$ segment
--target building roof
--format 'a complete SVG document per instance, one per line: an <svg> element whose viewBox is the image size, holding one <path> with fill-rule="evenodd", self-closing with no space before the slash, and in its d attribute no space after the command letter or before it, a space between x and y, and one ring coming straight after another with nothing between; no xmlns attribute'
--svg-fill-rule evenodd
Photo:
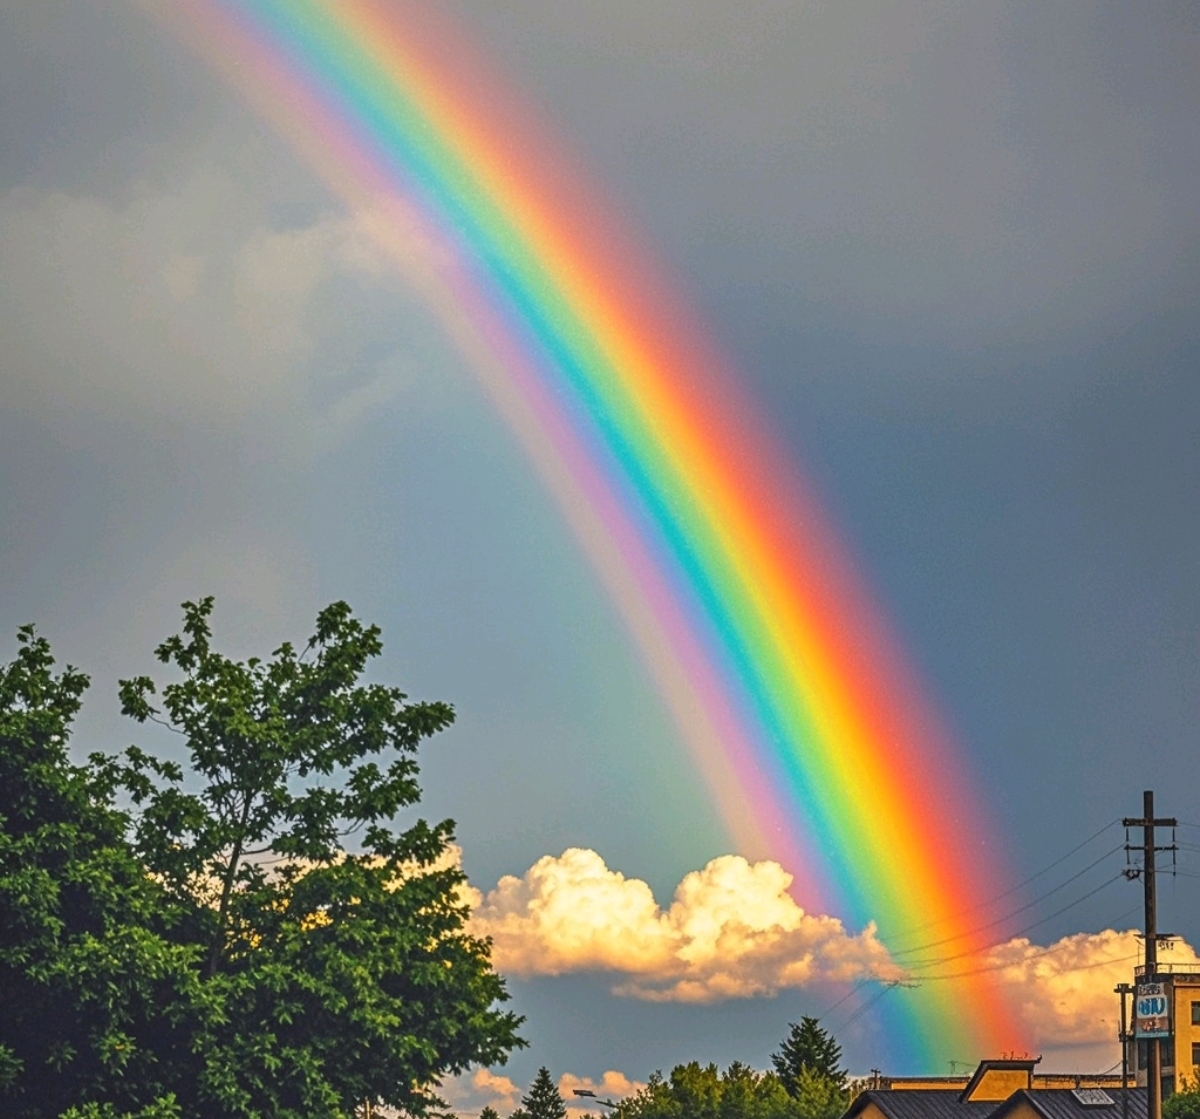
<svg viewBox="0 0 1200 1119"><path fill-rule="evenodd" d="M996 1102L963 1102L958 1093L937 1089L910 1089L906 1090L868 1090L861 1093L852 1103L843 1119L855 1119L871 1102L889 1119L986 1119L997 1107ZM1100 1119L1096 1115L1088 1119ZM1136 1119L1145 1119L1144 1114Z"/></svg>
<svg viewBox="0 0 1200 1119"><path fill-rule="evenodd" d="M991 1112L991 1119L1004 1119L1023 1099L1044 1119L1124 1119L1125 1112L1122 1106L1122 1091L1119 1087L1101 1090L1020 1089ZM1128 1119L1148 1119L1146 1088L1131 1088L1125 1090L1128 1094Z"/></svg>
<svg viewBox="0 0 1200 1119"><path fill-rule="evenodd" d="M1033 1070L1040 1061L1041 1057L1017 1059L988 1059L982 1060L959 1097L963 1101L974 1101L980 1098L989 1099L994 1104L1000 1099L1007 1098L1013 1088L1009 1087L999 1095L985 1096L981 1090L986 1081L996 1074L1013 1073L1024 1075L1027 1088L1032 1086Z"/></svg>

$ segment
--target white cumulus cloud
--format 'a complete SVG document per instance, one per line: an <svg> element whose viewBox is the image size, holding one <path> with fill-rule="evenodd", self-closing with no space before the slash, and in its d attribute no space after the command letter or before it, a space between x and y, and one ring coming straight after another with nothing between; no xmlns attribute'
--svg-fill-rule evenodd
<svg viewBox="0 0 1200 1119"><path fill-rule="evenodd" d="M523 1088L507 1076L487 1068L480 1068L443 1081L439 1093L458 1115L477 1115L485 1107L492 1107L502 1115L507 1115L517 1108L528 1087ZM599 1079L567 1072L559 1077L558 1088L566 1103L568 1119L582 1119L595 1116L600 1110L599 1105L574 1096L574 1089L592 1090L599 1099L619 1100L644 1088L645 1084L617 1070L606 1070Z"/></svg>
<svg viewBox="0 0 1200 1119"><path fill-rule="evenodd" d="M610 869L595 851L573 848L556 857L544 856L521 877L505 876L490 893L472 895L473 931L493 938L493 960L502 972L521 977L590 971L614 973L618 980L613 993L654 1001L704 1002L759 996L814 983L898 978L901 974L871 925L854 934L836 918L808 913L787 893L793 877L770 860L752 864L740 856L721 856L682 879L668 908L660 907L647 883Z"/></svg>
<svg viewBox="0 0 1200 1119"><path fill-rule="evenodd" d="M1119 1005L1113 990L1118 983L1131 981L1143 947L1135 930L1073 933L1047 945L1018 937L965 957L955 953L943 963L906 968L892 958L872 923L855 933L834 917L806 912L788 893L793 878L777 863L726 855L683 877L669 906L659 904L647 882L610 869L595 851L572 847L559 856L543 856L521 876L505 876L487 894L467 885L463 898L472 907L471 931L492 938L494 963L501 972L520 978L587 972L611 974L615 995L660 1002L711 1003L733 998L768 997L786 989L872 980L930 988L987 973L1024 1027L1027 1041L1056 1060L1083 1067L1115 1061ZM1200 955L1181 939L1160 949L1163 961L1200 965ZM563 1078L564 1091L583 1086L614 1097L628 1093L622 1084Z"/></svg>
<svg viewBox="0 0 1200 1119"><path fill-rule="evenodd" d="M634 1080L619 1070L606 1070L599 1080L566 1072L559 1078L558 1087L567 1105L568 1119L582 1119L595 1116L603 1110L602 1105L573 1095L576 1089L594 1092L599 1100L618 1101L647 1087L645 1082Z"/></svg>
<svg viewBox="0 0 1200 1119"><path fill-rule="evenodd" d="M1131 981L1134 967L1141 959L1142 943L1138 932L1109 930L1069 935L1046 947L1018 937L990 950L982 966L996 969L1001 985L1021 1017L1031 1039L1045 1048L1088 1047L1115 1043L1118 1028L1119 1005L1113 988L1119 983ZM1160 958L1166 962L1200 964L1194 948L1181 940L1160 949Z"/></svg>
<svg viewBox="0 0 1200 1119"><path fill-rule="evenodd" d="M522 1092L521 1088L509 1077L486 1068L480 1068L445 1080L439 1090L439 1094L457 1115L476 1115L485 1107L490 1106L502 1114L507 1114L518 1106Z"/></svg>

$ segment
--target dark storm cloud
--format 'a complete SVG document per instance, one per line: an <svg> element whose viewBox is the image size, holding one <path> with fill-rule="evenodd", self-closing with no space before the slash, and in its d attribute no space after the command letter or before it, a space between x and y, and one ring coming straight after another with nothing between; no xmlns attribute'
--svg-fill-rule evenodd
<svg viewBox="0 0 1200 1119"><path fill-rule="evenodd" d="M838 4L550 4L527 1L514 5L460 4L504 49L509 60L630 196L648 226L715 314L728 310L837 326L874 339L965 341L980 334L1007 342L1133 320L1164 301L1196 300L1196 236L1200 221L1191 186L1200 168L1200 93L1190 78L1197 55L1196 15L1182 6L1123 11L1086 5Z"/></svg>
<svg viewBox="0 0 1200 1119"><path fill-rule="evenodd" d="M498 57L668 262L833 510L1005 822L1017 866L1029 873L1159 785L1165 811L1200 821L1200 798L1178 775L1193 772L1200 711L1200 205L1200 8L1187 4L883 2L454 0L469 32ZM426 769L433 810L460 814L468 868L484 885L578 841L662 889L714 855L712 811L558 522L482 404L463 405L465 374L420 313L351 258L327 198L247 109L129 2L0 0L0 389L0 599L5 630L36 617L71 656L109 676L128 671L175 622L179 598L217 589L238 642L298 636L319 601L344 593L400 641L404 683L460 702L459 736ZM819 1009L805 1000L693 1012L613 1009L593 982L530 982L518 993L539 1022L537 1063L661 1062L697 1055L764 1062L787 1017ZM1135 899L1108 892L1041 931L1046 937L1110 922ZM1165 925L1197 939L1186 880Z"/></svg>
<svg viewBox="0 0 1200 1119"><path fill-rule="evenodd" d="M1200 400L1200 11L1194 5L779 3L658 5L520 0L502 7L464 0L457 5L625 197L630 211L669 260L827 498L1001 810L1024 821L1011 840L1024 863L1135 802L1140 787L1192 767L1200 708ZM1112 913L1086 910L1071 919L1103 921Z"/></svg>

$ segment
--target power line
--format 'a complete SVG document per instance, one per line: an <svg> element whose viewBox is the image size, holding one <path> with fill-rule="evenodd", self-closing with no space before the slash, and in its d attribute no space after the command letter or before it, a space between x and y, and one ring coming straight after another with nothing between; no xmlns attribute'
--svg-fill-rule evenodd
<svg viewBox="0 0 1200 1119"><path fill-rule="evenodd" d="M921 974L913 977L917 986L927 982L949 981L1007 969L1058 954L1073 946L1068 943L1052 946L1014 961L1000 962L942 975ZM899 981L881 982L881 988L835 1028L840 1032L859 1019L895 987L909 985ZM1134 961L1140 958L1140 952L1131 955L1100 960L1066 969L1065 974ZM824 1019L874 979L868 978L858 981L849 991L821 1014L819 1020ZM1090 897L1123 876L1118 875L1054 914L1027 927L1026 931L1057 916ZM1004 946L1002 942L978 951L945 958L939 962L946 963L973 955L982 955ZM1137 912L1141 905L1136 905L1111 920L1114 926ZM918 966L938 966L936 964Z"/></svg>
<svg viewBox="0 0 1200 1119"><path fill-rule="evenodd" d="M817 1016L818 1021L824 1020L827 1016L847 1001L856 993L868 984L874 981L874 977L865 977L854 984L848 992Z"/></svg>
<svg viewBox="0 0 1200 1119"><path fill-rule="evenodd" d="M920 983L943 981L968 977L1009 968L1031 960L1042 958L1063 949L1053 948L1041 953L1025 957L1019 961L994 964L974 969L942 975L920 976ZM1102 960L1067 969L1065 973L1071 973L1140 959L1140 952L1131 955Z"/></svg>
<svg viewBox="0 0 1200 1119"><path fill-rule="evenodd" d="M840 1032L845 1030L879 1002L888 992L901 984L897 982L886 982L873 995L858 1007L851 1015L839 1024L836 1031Z"/></svg>
<svg viewBox="0 0 1200 1119"><path fill-rule="evenodd" d="M953 915L936 919L901 931L892 935L889 940L901 939L911 934L936 925L942 924L971 912L989 907L1019 891L1045 875L1093 842L1112 828L1118 826L1121 821L1113 819L1070 850L1031 876L990 899L976 903ZM914 951L919 949L910 949L904 951Z"/></svg>
<svg viewBox="0 0 1200 1119"><path fill-rule="evenodd" d="M1123 845L1118 845L1061 883L1045 893L1004 915L984 924L949 937L923 945L891 952L894 957L907 956L968 938L978 933L993 928L1038 905L1069 885L1112 856L1123 849Z"/></svg>
<svg viewBox="0 0 1200 1119"><path fill-rule="evenodd" d="M1108 887L1124 878L1123 873L1118 873L1090 891L1052 913L1033 922L1013 934L1009 939L1014 939L1025 934L1070 910ZM935 967L954 960L978 955L987 949L976 949L926 962L917 961L903 966L918 969L924 967Z"/></svg>

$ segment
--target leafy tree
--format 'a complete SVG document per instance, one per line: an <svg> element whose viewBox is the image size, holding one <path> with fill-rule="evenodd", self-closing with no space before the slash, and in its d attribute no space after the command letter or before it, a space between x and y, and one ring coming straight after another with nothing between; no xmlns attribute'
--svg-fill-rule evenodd
<svg viewBox="0 0 1200 1119"><path fill-rule="evenodd" d="M161 1020L158 1008L188 995L196 952L166 940L160 919L162 891L144 872L124 837L128 819L113 807L111 788L95 770L70 764L67 752L71 726L89 682L86 676L69 667L56 675L48 643L30 627L19 629L17 658L0 668L0 1113L22 1119L67 1115L115 1117L135 1112L144 1119L173 1119L179 1112L166 1083L173 1072L154 1048L172 1035L170 1024ZM107 1102L102 1112L86 1105L97 1098Z"/></svg>
<svg viewBox="0 0 1200 1119"><path fill-rule="evenodd" d="M480 1111L478 1119L501 1119L497 1111L489 1105L486 1106Z"/></svg>
<svg viewBox="0 0 1200 1119"><path fill-rule="evenodd" d="M666 1079L658 1072L651 1075L647 1087L622 1101L617 1110L617 1119L797 1119L796 1104L788 1095L775 1073L761 1073L735 1061L722 1076L715 1064L703 1065L692 1062L674 1068Z"/></svg>
<svg viewBox="0 0 1200 1119"><path fill-rule="evenodd" d="M714 1064L691 1063L674 1067L667 1079L657 1072L652 1075L646 1088L622 1101L617 1109L616 1119L837 1119L848 1103L848 1093L829 1077L808 1069L800 1073L797 1095L787 1093L780 1076L773 1072L759 1072L739 1062L732 1063L723 1075Z"/></svg>
<svg viewBox="0 0 1200 1119"><path fill-rule="evenodd" d="M314 636L300 653L285 643L267 660L232 661L212 649L209 600L185 605L183 634L162 643L157 656L181 675L161 690L147 676L121 683L122 708L140 722L158 721L183 737L189 769L131 747L120 760L94 755L87 768L69 764L66 740L87 679L70 669L55 677L47 644L24 629L17 661L0 670L0 1113L30 1119L348 1119L365 1100L421 1115L437 1104L431 1085L475 1063L499 1063L518 1044L519 1018L498 1008L508 995L489 962L489 946L464 931L463 876L451 856L452 823L395 825L397 814L418 801L416 747L454 718L447 704L409 702L397 689L361 681L368 662L382 651L378 628L362 626L340 602L320 612ZM133 814L116 810L117 795L132 801Z"/></svg>
<svg viewBox="0 0 1200 1119"><path fill-rule="evenodd" d="M829 1032L822 1028L815 1017L803 1016L799 1024L789 1022L789 1033L783 1041L779 1052L772 1055L772 1065L789 1094L797 1099L801 1084L800 1076L803 1069L834 1082L839 1091L846 1088L846 1072L840 1067L841 1049Z"/></svg>
<svg viewBox="0 0 1200 1119"><path fill-rule="evenodd" d="M538 1071L527 1095L522 1098L519 1115L531 1119L565 1119L566 1115L565 1103L547 1068L543 1066Z"/></svg>
<svg viewBox="0 0 1200 1119"><path fill-rule="evenodd" d="M203 953L200 995L189 1008L194 1093L184 1115L286 1119L348 1116L363 1100L420 1115L439 1102L428 1086L475 1063L500 1063L517 1044L520 1019L493 1006L508 998L502 981L490 968L488 945L464 932L463 875L449 856L453 824L418 821L398 832L391 822L419 799L416 753L419 742L450 724L454 711L444 703L410 703L399 689L360 680L369 662L383 651L378 628L361 625L342 602L320 611L314 635L301 652L285 642L268 660L233 661L212 648L209 599L184 605L184 632L163 642L156 655L183 675L162 690L161 710L151 702L158 688L148 676L121 682L122 710L140 722L157 721L182 735L199 792L186 790L183 770L132 747L112 773L140 810L135 831L137 850L180 914L179 925ZM358 851L344 845L354 834Z"/></svg>
<svg viewBox="0 0 1200 1119"><path fill-rule="evenodd" d="M1200 1119L1200 1081L1183 1078L1180 1083L1180 1090L1174 1093L1163 1102L1163 1119Z"/></svg>

